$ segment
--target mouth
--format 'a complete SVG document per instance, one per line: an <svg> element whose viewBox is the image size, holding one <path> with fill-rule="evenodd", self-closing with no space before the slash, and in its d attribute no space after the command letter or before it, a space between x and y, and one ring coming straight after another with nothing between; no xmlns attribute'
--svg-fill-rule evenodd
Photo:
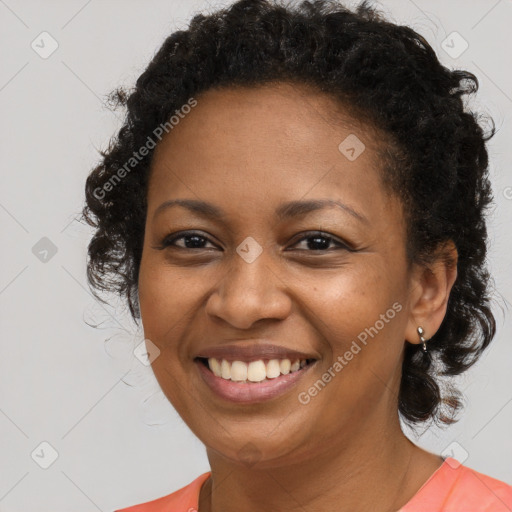
<svg viewBox="0 0 512 512"><path fill-rule="evenodd" d="M296 359L285 358L261 359L247 361L241 360L229 360L211 357L198 357L194 359L203 380L214 394L225 400L240 403L258 403L278 397L291 390L311 369L319 360L310 358Z"/></svg>
<svg viewBox="0 0 512 512"><path fill-rule="evenodd" d="M295 372L313 363L316 359L298 359L292 360L287 358L281 359L273 359L269 360L261 359L253 361L229 361L225 359L209 358L198 357L196 359L206 367L217 377L235 382L253 383L272 380L281 376Z"/></svg>

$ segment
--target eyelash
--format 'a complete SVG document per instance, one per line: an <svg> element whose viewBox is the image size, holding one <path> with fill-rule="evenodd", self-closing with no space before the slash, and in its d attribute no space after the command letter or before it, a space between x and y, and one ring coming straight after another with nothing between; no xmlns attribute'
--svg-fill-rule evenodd
<svg viewBox="0 0 512 512"><path fill-rule="evenodd" d="M174 245L174 242L181 239L192 236L196 236L212 243L206 236L194 231L186 231L175 234L166 236L162 242L161 246L157 247L159 249L164 249L169 247L173 247L186 250L201 250L208 249L203 247L195 248L182 247ZM355 252L347 244L340 241L328 234L320 231L311 231L313 232L308 232L293 245L295 245L306 240L314 238L322 238L331 242L335 243L338 247L333 250L346 250L351 252ZM308 252L314 252L331 251L334 249L304 249Z"/></svg>

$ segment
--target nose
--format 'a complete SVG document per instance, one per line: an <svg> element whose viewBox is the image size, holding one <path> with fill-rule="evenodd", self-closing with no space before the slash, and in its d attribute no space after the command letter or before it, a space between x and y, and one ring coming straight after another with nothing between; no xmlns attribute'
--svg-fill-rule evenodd
<svg viewBox="0 0 512 512"><path fill-rule="evenodd" d="M260 320L267 319L274 319L284 320L291 312L291 300L286 291L286 284L269 265L268 259L262 254L254 261L249 263L235 253L223 278L218 282L215 291L209 296L206 306L206 313L211 316L220 318L238 329L247 329Z"/></svg>

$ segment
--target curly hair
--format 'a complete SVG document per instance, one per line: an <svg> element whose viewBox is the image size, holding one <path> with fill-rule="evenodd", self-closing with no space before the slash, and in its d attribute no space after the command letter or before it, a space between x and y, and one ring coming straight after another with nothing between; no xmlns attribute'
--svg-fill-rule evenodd
<svg viewBox="0 0 512 512"><path fill-rule="evenodd" d="M458 250L457 277L450 294L444 321L428 344L431 356L424 356L419 344L405 343L398 407L402 419L411 427L430 419L445 425L455 422L455 413L462 407L461 393L452 385L442 386L441 377L459 375L473 365L495 335L495 320L490 308L490 276L486 266L487 236L485 213L492 199L486 143L495 133L494 121L487 137L475 112L467 111L462 99L478 90L478 79L465 70L450 70L441 64L428 42L411 28L389 22L365 0L352 10L335 0L314 0L292 5L270 0L242 0L208 15L194 15L187 30L179 30L168 36L130 92L120 86L109 96L115 107L125 109L124 125L101 154L102 160L89 174L85 188L86 202L81 215L96 230L88 246L87 279L95 296L103 301L96 291L116 292L127 301L134 322L140 319L137 284L141 259L146 211L146 196L153 149L147 150L129 173L125 164L146 145L151 134L194 96L213 87L255 86L283 81L309 86L338 100L351 115L383 133L388 141L381 149L383 182L402 202L407 224L407 261L429 265L441 246L451 240Z"/></svg>

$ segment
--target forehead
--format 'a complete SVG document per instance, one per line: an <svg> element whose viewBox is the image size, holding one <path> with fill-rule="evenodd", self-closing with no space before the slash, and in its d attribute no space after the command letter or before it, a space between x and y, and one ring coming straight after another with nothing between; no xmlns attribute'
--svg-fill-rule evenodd
<svg viewBox="0 0 512 512"><path fill-rule="evenodd" d="M384 199L376 196L384 195L377 154L377 141L373 130L358 120L351 118L334 98L306 87L288 83L279 83L253 87L242 87L211 89L197 96L197 105L158 143L153 160L148 201L154 210L158 205L152 203L179 197L206 199L236 206L239 196L257 208L287 200L322 197L337 200L342 196L350 202L358 203L373 196L374 206L379 207Z"/></svg>
<svg viewBox="0 0 512 512"><path fill-rule="evenodd" d="M199 133L207 133L210 139L216 135L222 137L228 130L231 140L248 138L247 142L256 137L276 135L275 144L291 143L293 138L297 143L318 142L318 137L323 138L328 133L337 137L343 132L356 133L368 143L373 144L370 133L374 139L376 130L356 117L349 115L348 109L332 96L322 92L309 85L290 82L278 82L250 86L219 87L207 90L198 95L196 107L180 121L180 129L174 128L172 132L185 136L191 127ZM170 134L163 138L172 144L172 140L177 138ZM251 149L250 144L243 144L242 148ZM159 147L166 146L164 141ZM215 134L215 129L222 130ZM195 141L200 144L200 140Z"/></svg>

